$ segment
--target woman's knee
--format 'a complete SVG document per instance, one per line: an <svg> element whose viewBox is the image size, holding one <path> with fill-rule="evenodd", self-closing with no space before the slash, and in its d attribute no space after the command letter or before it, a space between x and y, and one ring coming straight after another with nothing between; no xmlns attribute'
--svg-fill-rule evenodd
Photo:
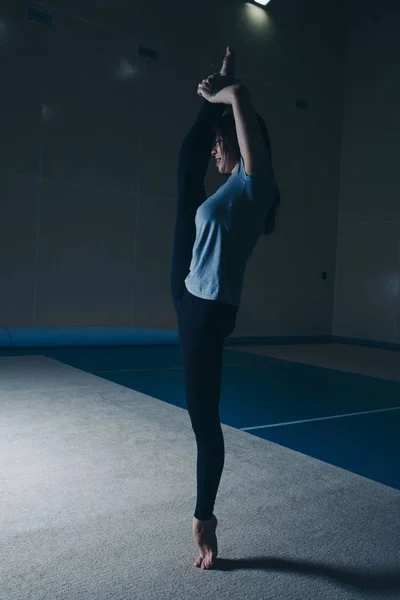
<svg viewBox="0 0 400 600"><path fill-rule="evenodd" d="M203 439L214 439L220 437L222 431L221 427L221 423L218 414L214 414L210 415L204 414L198 415L194 414L190 414L190 417L192 428L196 436L200 437Z"/></svg>

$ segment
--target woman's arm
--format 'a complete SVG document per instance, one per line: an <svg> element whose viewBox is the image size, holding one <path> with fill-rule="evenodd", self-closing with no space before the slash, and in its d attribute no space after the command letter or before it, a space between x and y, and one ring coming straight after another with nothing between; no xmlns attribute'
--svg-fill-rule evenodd
<svg viewBox="0 0 400 600"><path fill-rule="evenodd" d="M265 157L267 152L261 133L256 112L252 103L250 95L247 89L240 83L228 86L214 94L214 86L218 84L218 76L208 78L205 83L199 84L198 93L211 103L219 103L228 104L232 106L235 121L237 135L240 151L244 161L245 170L248 175L254 175Z"/></svg>
<svg viewBox="0 0 400 600"><path fill-rule="evenodd" d="M237 85L233 90L233 96L232 105L236 128L236 131L241 154L244 160L245 170L248 175L252 175L256 173L266 154L266 148L261 133L256 112L252 103L250 95L246 88L241 85Z"/></svg>

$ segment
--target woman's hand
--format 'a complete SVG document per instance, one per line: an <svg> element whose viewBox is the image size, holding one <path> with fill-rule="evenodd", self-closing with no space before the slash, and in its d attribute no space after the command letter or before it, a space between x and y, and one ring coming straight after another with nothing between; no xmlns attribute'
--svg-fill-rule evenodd
<svg viewBox="0 0 400 600"><path fill-rule="evenodd" d="M215 97L217 93L236 83L234 75L235 65L235 55L232 49L228 45L220 71L220 73L215 73L202 81L198 86L197 93L210 102L215 103L225 103L229 104L231 102L227 102L227 94L224 94L225 100L220 95L217 100Z"/></svg>
<svg viewBox="0 0 400 600"><path fill-rule="evenodd" d="M213 102L213 97L221 90L225 88L233 83L232 77L215 73L200 82L198 86L197 93L208 101Z"/></svg>
<svg viewBox="0 0 400 600"><path fill-rule="evenodd" d="M210 76L199 84L198 87L197 93L211 103L232 104L240 87L240 83L232 83L232 78L218 74L215 74Z"/></svg>

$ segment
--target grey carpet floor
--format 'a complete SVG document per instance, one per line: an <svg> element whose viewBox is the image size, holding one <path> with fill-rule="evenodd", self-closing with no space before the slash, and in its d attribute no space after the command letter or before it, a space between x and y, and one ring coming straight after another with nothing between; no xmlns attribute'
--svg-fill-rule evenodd
<svg viewBox="0 0 400 600"><path fill-rule="evenodd" d="M213 571L203 571L192 566L197 553L191 531L195 499L196 446L187 411L42 356L0 358L0 598L6 600L187 600L193 598L256 600L317 600L400 599L400 495L398 491L231 427L223 426L226 450L225 466L215 508L218 519L219 559Z"/></svg>

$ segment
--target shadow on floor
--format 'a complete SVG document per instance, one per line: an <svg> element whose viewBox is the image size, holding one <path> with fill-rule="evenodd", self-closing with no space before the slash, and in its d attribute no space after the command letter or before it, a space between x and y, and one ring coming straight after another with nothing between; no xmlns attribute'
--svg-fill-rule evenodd
<svg viewBox="0 0 400 600"><path fill-rule="evenodd" d="M217 558L214 566L212 570L223 571L250 570L263 570L283 572L289 572L301 574L308 576L321 577L332 580L337 584L350 588L372 591L379 591L400 590L400 571L377 571L375 572L333 567L326 564L318 563L310 563L285 559L266 557L250 557L248 558L232 560L228 559Z"/></svg>

